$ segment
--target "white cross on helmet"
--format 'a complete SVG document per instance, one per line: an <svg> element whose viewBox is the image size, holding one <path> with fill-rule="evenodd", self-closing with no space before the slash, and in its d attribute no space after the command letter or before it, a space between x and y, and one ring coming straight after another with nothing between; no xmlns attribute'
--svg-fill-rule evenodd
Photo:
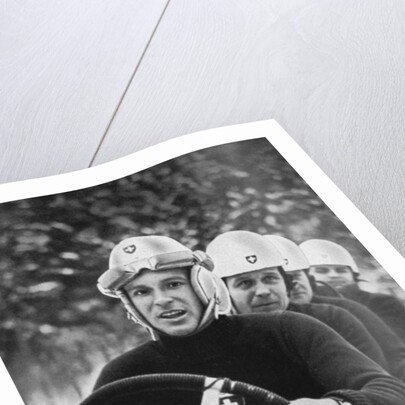
<svg viewBox="0 0 405 405"><path fill-rule="evenodd" d="M143 236L128 238L122 241L114 247L110 255L109 269L99 277L97 287L104 294L112 297L121 299L130 317L136 322L141 324L149 330L153 336L153 327L137 310L125 291L125 286L141 274L141 270L161 271L184 267L190 269L190 284L206 309L200 321L197 331L209 324L213 317L230 311L231 304L227 290L221 285L222 281L212 273L213 267L213 262L205 252L199 251L192 251L180 243L167 236Z"/></svg>
<svg viewBox="0 0 405 405"><path fill-rule="evenodd" d="M311 266L324 265L338 265L350 267L354 274L359 275L360 273L358 267L350 253L342 246L332 241L319 239L312 239L304 242L299 245L307 258Z"/></svg>
<svg viewBox="0 0 405 405"><path fill-rule="evenodd" d="M284 263L282 257L274 245L267 240L261 235L248 231L237 230L224 233L218 236L208 245L206 251L215 263L214 273L223 278L271 267L281 267Z"/></svg>

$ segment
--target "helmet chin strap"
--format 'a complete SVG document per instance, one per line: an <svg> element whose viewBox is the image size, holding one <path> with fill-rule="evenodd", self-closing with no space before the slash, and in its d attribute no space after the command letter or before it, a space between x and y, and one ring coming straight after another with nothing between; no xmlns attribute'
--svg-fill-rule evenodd
<svg viewBox="0 0 405 405"><path fill-rule="evenodd" d="M132 320L134 323L139 324L145 328L153 340L155 341L159 340L154 330L150 324L143 319L142 315L138 312L125 291L126 290L117 290L116 293L125 307L128 319Z"/></svg>

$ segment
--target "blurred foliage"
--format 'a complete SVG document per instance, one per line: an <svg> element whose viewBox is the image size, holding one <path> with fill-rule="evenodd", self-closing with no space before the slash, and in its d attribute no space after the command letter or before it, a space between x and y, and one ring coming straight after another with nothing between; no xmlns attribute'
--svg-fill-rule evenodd
<svg viewBox="0 0 405 405"><path fill-rule="evenodd" d="M119 180L83 190L7 203L0 206L0 221L2 228L0 239L0 353L27 404L73 404L88 394L101 366L113 357L147 339L145 332L128 321L116 300L102 296L95 287L97 278L108 267L108 256L111 248L123 238L138 235L163 234L178 240L191 248L204 249L208 242L220 233L235 229L244 229L266 234L280 234L298 242L314 237L330 239L348 248L364 271L381 268L347 229L264 138L209 148L174 159ZM387 288L395 293L399 289L390 281Z"/></svg>

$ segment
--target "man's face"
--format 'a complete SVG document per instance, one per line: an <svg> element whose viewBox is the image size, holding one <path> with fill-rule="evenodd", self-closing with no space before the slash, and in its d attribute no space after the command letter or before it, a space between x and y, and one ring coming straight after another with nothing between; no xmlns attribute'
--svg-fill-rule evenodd
<svg viewBox="0 0 405 405"><path fill-rule="evenodd" d="M331 265L319 265L317 266L311 266L309 273L314 276L316 280L326 283L337 289L341 288L354 283L355 282L351 268L349 266Z"/></svg>
<svg viewBox="0 0 405 405"><path fill-rule="evenodd" d="M280 310L285 311L289 302L286 285L282 276L276 267L264 269L225 278L226 283L235 308L238 313L242 314L262 312L271 312Z"/></svg>
<svg viewBox="0 0 405 405"><path fill-rule="evenodd" d="M300 304L305 303L310 303L313 297L313 291L308 277L306 273L302 270L298 270L296 271L292 271L288 273L291 277L293 282L293 287L290 293L290 298L292 302Z"/></svg>
<svg viewBox="0 0 405 405"><path fill-rule="evenodd" d="M184 268L175 269L160 271L155 271L145 270L135 279L125 287L125 289L136 308L145 319L157 330L173 336L184 336L193 333L196 329L202 316L204 309L202 303L196 295L190 283L189 276L189 270Z"/></svg>

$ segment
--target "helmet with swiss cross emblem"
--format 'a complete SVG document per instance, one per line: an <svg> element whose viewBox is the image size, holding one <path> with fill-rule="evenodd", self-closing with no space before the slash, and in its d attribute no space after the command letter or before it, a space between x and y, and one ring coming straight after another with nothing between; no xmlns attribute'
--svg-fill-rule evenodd
<svg viewBox="0 0 405 405"><path fill-rule="evenodd" d="M214 271L219 277L223 278L271 267L281 267L283 264L283 259L276 247L269 242L265 240L263 236L250 231L238 230L223 233L215 238L207 247L206 251L213 261L215 270Z"/></svg>
<svg viewBox="0 0 405 405"><path fill-rule="evenodd" d="M131 319L147 328L153 336L153 328L150 322L141 315L126 292L126 286L142 274L144 270L158 272L175 269L184 268L189 270L190 283L197 297L203 304L205 311L202 316L198 330L204 328L215 317L219 314L229 312L230 306L230 299L221 279L212 273L213 267L213 262L205 252L199 251L193 251L175 240L165 236L156 235L152 236L143 236L128 238L122 241L114 247L110 255L109 264L109 269L100 276L97 287L103 294L120 299L123 303Z"/></svg>

